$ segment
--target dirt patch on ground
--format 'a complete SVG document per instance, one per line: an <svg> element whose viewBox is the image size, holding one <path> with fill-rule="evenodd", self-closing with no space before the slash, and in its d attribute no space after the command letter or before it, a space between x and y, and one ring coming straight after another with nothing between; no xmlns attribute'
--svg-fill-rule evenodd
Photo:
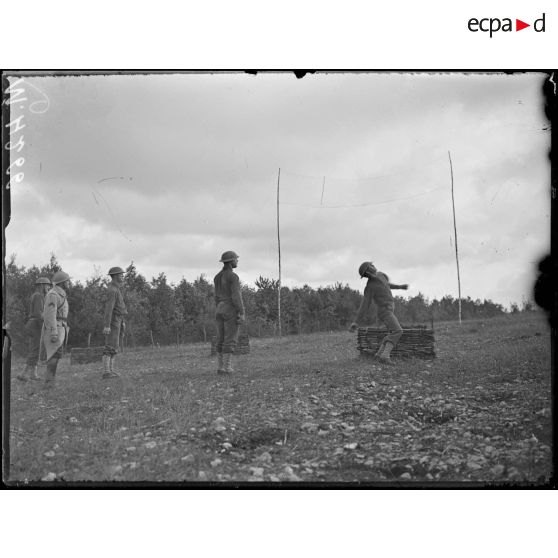
<svg viewBox="0 0 558 558"><path fill-rule="evenodd" d="M435 360L404 359L391 368L357 354L355 336L344 332L252 341L252 353L235 359L236 372L230 377L217 376L209 345L171 347L124 354L119 357L120 379L103 382L97 365L70 366L68 358L62 360L55 390L44 392L39 385L12 381L10 440L11 481L84 481L277 482L433 483L442 482L514 483L542 484L551 478L550 341L544 318L536 313L476 322L443 325L437 334L438 356ZM15 361L13 377L24 367L24 361Z"/></svg>

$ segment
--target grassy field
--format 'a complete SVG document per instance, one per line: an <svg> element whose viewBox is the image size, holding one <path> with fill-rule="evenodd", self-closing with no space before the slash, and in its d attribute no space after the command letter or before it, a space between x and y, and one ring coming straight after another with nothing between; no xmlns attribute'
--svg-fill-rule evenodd
<svg viewBox="0 0 558 558"><path fill-rule="evenodd" d="M437 358L431 361L407 359L390 368L356 351L356 334L338 332L273 339L251 339L251 354L237 358L233 377L217 377L209 346L202 344L125 352L118 360L121 380L101 380L101 363L71 366L67 357L60 362L56 389L43 391L40 384L12 381L10 481L93 481L286 482L402 483L480 482L486 484L547 483L553 475L551 451L551 366L549 329L542 314L531 314L436 326ZM12 366L12 377L25 366L18 359Z"/></svg>

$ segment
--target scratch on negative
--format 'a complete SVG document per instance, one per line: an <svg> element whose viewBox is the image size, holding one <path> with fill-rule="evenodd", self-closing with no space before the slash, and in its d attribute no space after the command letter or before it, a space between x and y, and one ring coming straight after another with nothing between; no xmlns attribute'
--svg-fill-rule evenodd
<svg viewBox="0 0 558 558"><path fill-rule="evenodd" d="M126 178L127 177L119 176L113 176L115 177L110 177L104 178L98 181L97 183L101 183L105 181L117 179L121 180L125 180ZM132 177L128 177L129 180L132 180Z"/></svg>
<svg viewBox="0 0 558 558"><path fill-rule="evenodd" d="M100 192L96 191L93 192L93 193L96 203L97 201L98 206L99 204L96 198L95 193L98 195L105 204L115 223L117 228L124 238L126 238L130 243L132 239L130 239L125 235L120 226L116 218L116 217L110 207L110 206L104 197Z"/></svg>

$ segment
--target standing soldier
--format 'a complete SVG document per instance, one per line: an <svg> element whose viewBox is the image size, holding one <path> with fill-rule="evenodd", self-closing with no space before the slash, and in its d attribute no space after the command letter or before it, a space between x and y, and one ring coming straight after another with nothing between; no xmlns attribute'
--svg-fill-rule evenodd
<svg viewBox="0 0 558 558"><path fill-rule="evenodd" d="M119 377L119 375L114 368L114 361L120 345L120 335L125 329L125 324L124 319L127 314L126 308L121 290L121 286L123 282L124 269L118 267L112 267L108 273L112 280L108 287L107 297L105 305L103 334L105 335L105 345L103 353L103 373L102 378L107 379Z"/></svg>
<svg viewBox="0 0 558 558"><path fill-rule="evenodd" d="M54 385L56 372L59 360L62 356L63 352L63 348L67 339L69 329L67 325L67 320L69 308L66 291L70 286L70 276L66 273L62 271L57 271L52 278L52 287L48 292L45 297L43 316L44 320L43 331L43 341L46 351L46 370L44 387L49 388Z"/></svg>
<svg viewBox="0 0 558 558"><path fill-rule="evenodd" d="M222 269L214 278L216 309L217 335L216 348L218 356L218 374L229 374L233 372L231 360L235 349L239 326L245 319L244 307L241 293L239 276L232 270L238 266L238 255L233 251L223 252L220 262L224 264Z"/></svg>
<svg viewBox="0 0 558 558"><path fill-rule="evenodd" d="M374 356L386 364L393 364L390 358L391 353L397 344L401 336L403 331L394 313L394 300L390 289L408 289L408 284L398 285L390 283L387 275L378 271L372 262L363 262L359 268L359 273L362 278L367 277L368 279L364 292L364 298L358 310L354 321L350 327L350 331L356 330L365 313L369 308L373 300L376 304L378 309L378 317L386 326L388 330L388 334L383 339L378 350Z"/></svg>
<svg viewBox="0 0 558 558"><path fill-rule="evenodd" d="M38 362L41 348L41 335L43 324L43 313L45 296L49 289L51 284L49 278L41 277L35 281L35 290L30 299L30 304L29 317L24 330L28 340L28 353L24 372L16 376L20 381L27 381L28 377L32 380L40 381L37 371Z"/></svg>

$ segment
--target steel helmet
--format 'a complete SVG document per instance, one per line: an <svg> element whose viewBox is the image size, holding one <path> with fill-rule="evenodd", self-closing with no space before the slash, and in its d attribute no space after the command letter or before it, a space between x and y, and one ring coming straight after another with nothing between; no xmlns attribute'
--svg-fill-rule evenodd
<svg viewBox="0 0 558 558"><path fill-rule="evenodd" d="M219 259L219 261L224 263L232 261L239 258L239 256L233 251L227 251L222 254L220 261Z"/></svg>
<svg viewBox="0 0 558 558"><path fill-rule="evenodd" d="M109 269L108 274L109 275L123 274L126 272L120 267L113 267Z"/></svg>
<svg viewBox="0 0 558 558"><path fill-rule="evenodd" d="M66 281L70 279L70 276L66 273L62 271L58 271L56 272L55 272L52 278L52 283L55 284L61 283Z"/></svg>
<svg viewBox="0 0 558 558"><path fill-rule="evenodd" d="M363 262L359 267L358 271L361 278L364 277L366 272L369 268L372 263L373 262Z"/></svg>
<svg viewBox="0 0 558 558"><path fill-rule="evenodd" d="M43 284L47 284L50 285L51 283L50 279L49 279L45 277L40 277L35 281L35 285Z"/></svg>

